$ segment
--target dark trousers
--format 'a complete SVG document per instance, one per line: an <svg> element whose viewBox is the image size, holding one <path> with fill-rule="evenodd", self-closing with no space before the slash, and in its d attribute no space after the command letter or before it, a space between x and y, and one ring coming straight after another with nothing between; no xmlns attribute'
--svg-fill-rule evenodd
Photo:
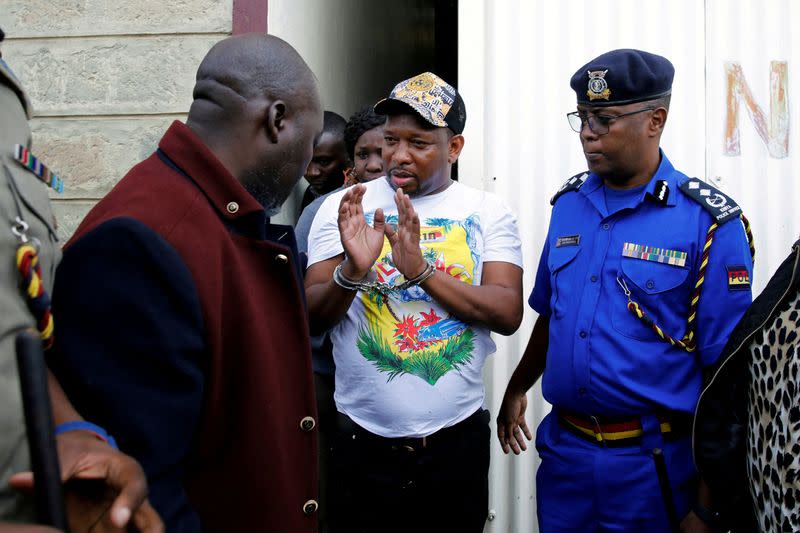
<svg viewBox="0 0 800 533"><path fill-rule="evenodd" d="M481 409L465 420L423 439L388 439L369 433L344 415L339 414L331 457L333 474L329 481L329 494L332 499L328 517L331 533L442 533L446 532L479 533L483 531L488 512L488 481L490 429L488 411Z"/></svg>

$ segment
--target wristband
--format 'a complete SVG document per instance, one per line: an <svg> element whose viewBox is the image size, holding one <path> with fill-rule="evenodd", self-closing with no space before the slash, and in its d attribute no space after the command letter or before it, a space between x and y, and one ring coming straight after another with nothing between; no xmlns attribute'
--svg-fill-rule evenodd
<svg viewBox="0 0 800 533"><path fill-rule="evenodd" d="M692 507L692 511L707 525L713 529L719 526L721 521L721 517L720 513L709 509L699 503L695 503Z"/></svg>
<svg viewBox="0 0 800 533"><path fill-rule="evenodd" d="M84 421L72 421L57 425L55 428L54 433L56 436L63 433L71 431L81 430L90 432L100 440L105 442L115 449L118 449L115 439L102 428L90 422Z"/></svg>

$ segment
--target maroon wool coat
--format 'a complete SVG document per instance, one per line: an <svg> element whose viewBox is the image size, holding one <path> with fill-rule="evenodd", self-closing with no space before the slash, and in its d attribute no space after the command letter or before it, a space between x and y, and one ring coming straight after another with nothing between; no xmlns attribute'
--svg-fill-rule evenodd
<svg viewBox="0 0 800 533"><path fill-rule="evenodd" d="M196 531L198 518L205 531L240 531L311 532L317 530L317 442L308 325L301 280L292 247L257 235L267 222L263 209L186 125L175 121L159 143L160 150L138 165L90 212L66 247L64 267L57 276L57 305L82 309L82 321L66 311L56 367L67 392L79 399L76 403L117 438L121 448L138 457L147 472L154 506L163 515L169 531ZM172 364L170 351L179 342L181 317L171 315L183 300L199 302L201 356ZM131 307L150 317L138 327L146 332L165 322L167 332L146 340L148 349L130 352L126 344L98 343L108 329L125 328L141 319L127 312ZM164 283L148 296L153 280L145 280L142 290L136 284L153 263L175 279L189 271L180 293ZM195 395L132 383L136 375L152 376L157 372L178 376L165 386L203 392ZM122 292L108 272L117 260L119 270L149 254L154 257L132 268L132 288ZM159 483L177 470L184 494ZM84 297L101 283L103 299ZM119 312L123 317L104 327L104 316ZM136 365L148 358L158 359L144 370ZM134 249L127 264L119 258ZM165 398L161 405L149 400L161 396ZM143 401L148 412L136 412ZM197 411L196 424L187 414ZM135 333L125 335L137 345ZM173 250L178 264L169 263ZM116 365L114 357L127 362ZM183 406L173 412L172 404Z"/></svg>

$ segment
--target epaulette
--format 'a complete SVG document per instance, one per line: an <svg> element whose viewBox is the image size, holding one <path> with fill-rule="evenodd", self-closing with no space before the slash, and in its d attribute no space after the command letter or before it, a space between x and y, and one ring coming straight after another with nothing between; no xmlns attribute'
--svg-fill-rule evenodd
<svg viewBox="0 0 800 533"><path fill-rule="evenodd" d="M29 120L32 118L32 108L31 103L21 84L16 76L6 62L0 57L0 85L7 85L17 94L26 115Z"/></svg>
<svg viewBox="0 0 800 533"><path fill-rule="evenodd" d="M568 192L579 190L589 176L589 172L583 172L573 176L567 180L550 200L550 204L553 206L559 197Z"/></svg>
<svg viewBox="0 0 800 533"><path fill-rule="evenodd" d="M707 183L695 178L690 178L678 187L682 192L695 201L708 211L719 225L738 217L741 213L741 207L736 204L731 198Z"/></svg>

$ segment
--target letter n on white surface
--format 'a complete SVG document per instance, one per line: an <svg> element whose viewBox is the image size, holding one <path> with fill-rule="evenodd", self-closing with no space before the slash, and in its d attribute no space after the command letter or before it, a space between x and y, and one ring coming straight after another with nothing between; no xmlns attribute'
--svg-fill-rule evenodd
<svg viewBox="0 0 800 533"><path fill-rule="evenodd" d="M784 61L771 61L770 66L770 107L768 117L755 100L739 63L733 62L725 63L726 85L726 114L724 134L724 156L741 156L739 115L741 101L743 101L756 131L766 146L770 157L777 158L784 158L788 156L790 130L789 126L788 81L788 64Z"/></svg>

